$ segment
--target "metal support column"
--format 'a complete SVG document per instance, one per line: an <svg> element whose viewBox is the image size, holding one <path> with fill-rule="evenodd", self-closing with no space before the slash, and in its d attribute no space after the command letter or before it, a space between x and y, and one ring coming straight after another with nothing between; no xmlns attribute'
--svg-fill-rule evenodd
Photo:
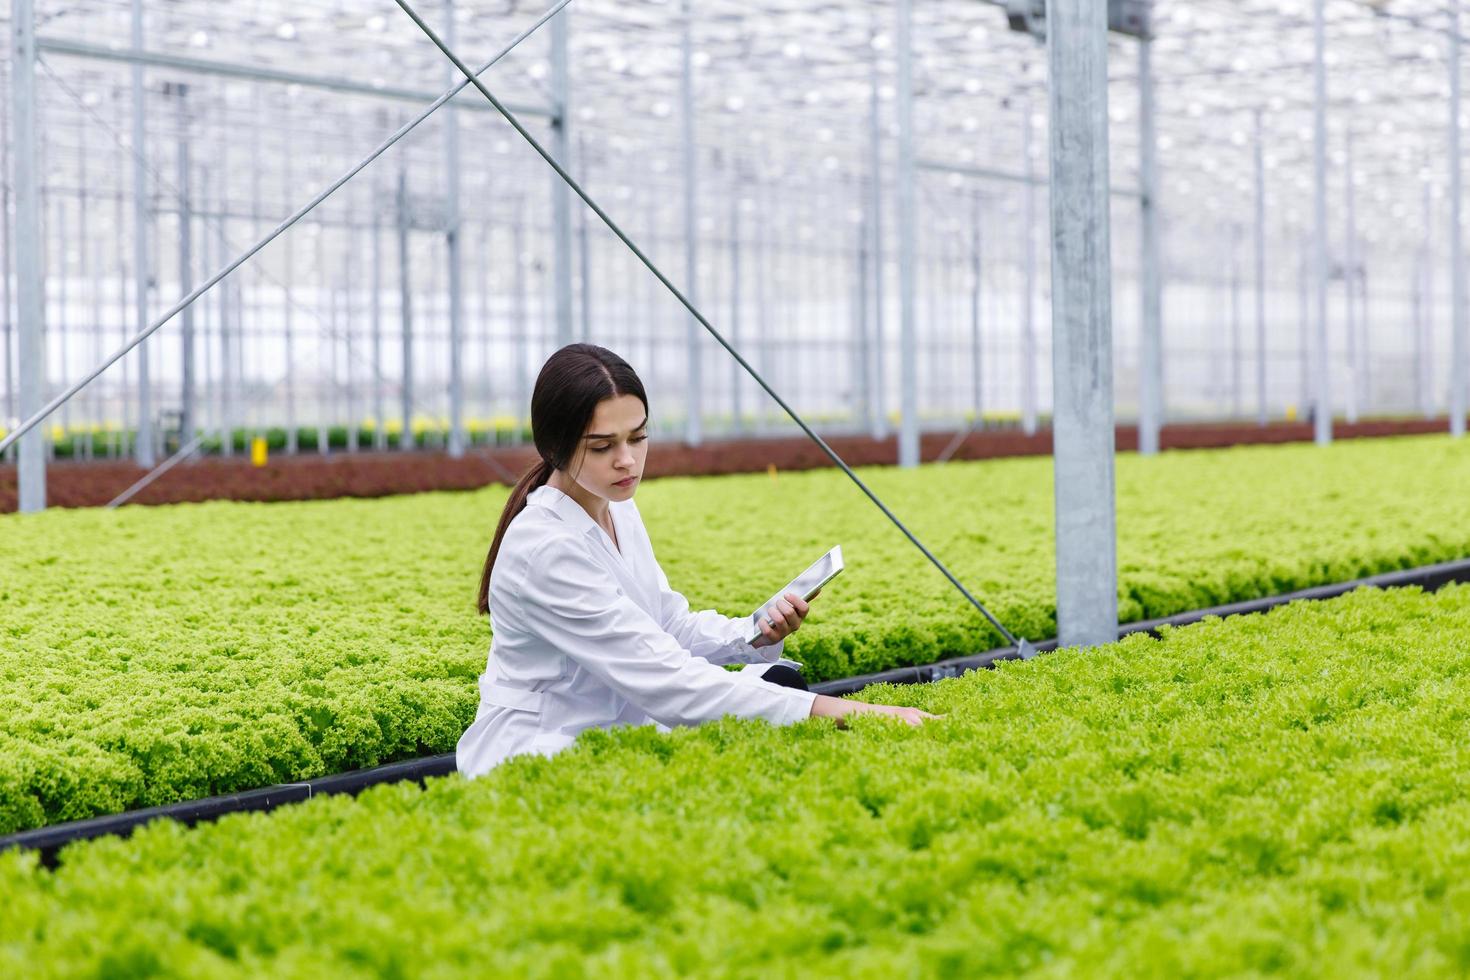
<svg viewBox="0 0 1470 980"><path fill-rule="evenodd" d="M916 467L920 461L919 421L917 415L916 286L915 258L916 240L916 169L913 140L912 42L911 38L912 0L897 0L897 77L898 153L897 192L898 196L900 304L900 422L898 465L905 468Z"/></svg>
<svg viewBox="0 0 1470 980"><path fill-rule="evenodd" d="M888 428L884 372L886 308L885 274L886 268L883 229L884 196L883 189L882 144L878 58L875 50L870 69L870 168L869 181L871 217L869 224L869 254L871 259L873 300L872 315L872 435L874 439L886 439Z"/></svg>
<svg viewBox="0 0 1470 980"><path fill-rule="evenodd" d="M186 84L168 83L165 90L176 98L177 122L177 173L179 205L178 213L179 289L184 296L193 291L192 202L189 121ZM180 428L180 446L185 445L192 439L198 424L196 362L196 337L194 305L190 304L181 311L182 382Z"/></svg>
<svg viewBox="0 0 1470 980"><path fill-rule="evenodd" d="M406 173L400 169L397 190L397 217L401 331L401 404L400 413L402 424L398 448L403 451L414 447L412 408L413 404L413 337L410 262L410 220Z"/></svg>
<svg viewBox="0 0 1470 980"><path fill-rule="evenodd" d="M294 260L293 236L287 235L282 239L283 263L281 298L282 324L286 365L284 383L286 406L286 453L295 456L299 451L299 426L294 339L294 306L292 298L292 271L295 267ZM294 192L293 180L290 163L291 153L283 154L281 163L285 195L289 200L289 195Z"/></svg>
<svg viewBox="0 0 1470 980"><path fill-rule="evenodd" d="M12 0L13 39L11 81L16 207L16 239L13 250L17 296L20 417L29 418L44 406L46 381L44 311L44 284L41 250L40 180L37 165L38 111L35 82L36 48L34 0ZM46 504L45 432L37 427L20 438L18 460L18 509L22 514L44 511Z"/></svg>
<svg viewBox="0 0 1470 980"><path fill-rule="evenodd" d="M463 367L463 284L462 221L460 210L460 143L457 111L452 101L445 108L446 223L445 234L448 268L449 314L449 387L450 429L447 449L450 458L459 458L464 455L466 443L464 418ZM455 19L456 13L453 0L444 0L445 39L452 50L456 43ZM459 74L452 64L447 67L447 82L451 87L459 78Z"/></svg>
<svg viewBox="0 0 1470 980"><path fill-rule="evenodd" d="M1257 425L1264 427L1268 422L1266 325L1265 203L1265 180L1262 109L1257 108L1254 113L1255 220L1254 224L1255 240L1254 256L1255 264L1255 292L1256 334L1255 383L1257 399Z"/></svg>
<svg viewBox="0 0 1470 980"><path fill-rule="evenodd" d="M741 252L740 191L742 181L731 188L729 237L730 277L730 317L729 332L731 346L742 351L741 312ZM743 435L745 431L742 391L745 373L738 363L732 359L730 364L731 376L731 403L734 433Z"/></svg>
<svg viewBox="0 0 1470 980"><path fill-rule="evenodd" d="M1144 36L1138 42L1140 254L1141 320L1139 378L1139 452L1146 456L1159 452L1164 410L1163 387L1161 287L1158 198L1157 141L1155 119L1155 90L1151 61L1152 39Z"/></svg>
<svg viewBox="0 0 1470 980"><path fill-rule="evenodd" d="M45 212L51 203L55 204L54 218L49 225L54 235L55 266L49 265L49 254L43 259L43 281L54 276L56 296L50 310L44 316L48 345L55 343L59 373L62 378L70 378L70 368L68 363L70 302L67 294L71 276L68 259L70 251L66 218L66 200L62 194L47 191L43 184L41 210L43 217L43 247L50 253L52 246L45 233L46 223ZM72 433L71 413L74 407L70 401L61 406L57 414L64 437L70 440ZM48 462L55 460L55 440L47 445ZM43 295L43 303L50 300L49 289ZM42 135L42 150L44 154L45 135Z"/></svg>
<svg viewBox="0 0 1470 980"><path fill-rule="evenodd" d="M128 264L127 236L129 229L126 218L127 196L120 191L113 196L113 240L111 247L118 260L118 278L117 299L119 340L125 342L128 334L127 315L130 268ZM125 358L120 361L121 375L119 390L120 432L109 424L108 439L108 460L115 460L125 451L123 443L132 426L130 394L132 390L129 359ZM114 164L114 172L121 174L126 168L125 159L128 155L120 145ZM4 300L7 311L10 305L9 279L7 274ZM10 242L8 218L5 223L6 241ZM0 165L0 173L5 171Z"/></svg>
<svg viewBox="0 0 1470 980"><path fill-rule="evenodd" d="M1117 612L1111 316L1107 86L1107 7L1092 0L1050 0L1047 19L1050 118L1053 309L1054 464L1058 635L1062 646L1105 644L1117 639Z"/></svg>
<svg viewBox="0 0 1470 980"><path fill-rule="evenodd" d="M372 361L373 417L374 425L373 448L382 453L387 447L382 348L382 290L383 286L381 216L383 197L381 185L374 183L372 191L372 245L370 293L370 318Z"/></svg>
<svg viewBox="0 0 1470 980"><path fill-rule="evenodd" d="M572 237L570 188L553 170L550 174L554 247L555 306L557 347L573 343ZM570 85L568 63L568 11L564 9L553 16L550 25L551 84L553 104L551 153L562 166L569 166L570 126Z"/></svg>
<svg viewBox="0 0 1470 980"><path fill-rule="evenodd" d="M132 164L135 287L135 312L138 332L146 330L149 325L147 305L150 274L147 228L149 217L146 176L146 146L145 105L142 62L135 62L130 66L132 145L134 150ZM145 341L137 346L138 381L138 413L134 455L138 466L150 469L155 465L152 395L149 342ZM143 0L131 0L131 45L134 53L140 55L143 50Z"/></svg>
<svg viewBox="0 0 1470 980"><path fill-rule="evenodd" d="M1022 428L1025 435L1033 435L1037 430L1036 340L1035 333L1035 301L1037 273L1035 253L1036 186L1031 105L1023 106L1022 151L1025 158L1026 179L1024 192L1025 212L1022 224L1024 271L1020 353L1021 357L1021 400Z"/></svg>
<svg viewBox="0 0 1470 980"><path fill-rule="evenodd" d="M1357 268L1358 262L1356 232L1354 180L1355 176L1353 135L1349 121L1345 135L1344 185L1345 201L1345 239L1343 249L1343 278L1345 293L1346 328L1345 339L1348 380L1345 393L1345 418L1348 423L1358 422L1359 406L1360 368L1358 346L1361 315L1357 302Z"/></svg>
<svg viewBox="0 0 1470 980"><path fill-rule="evenodd" d="M104 358L103 348L100 288L101 262L93 262L93 257L100 258L100 251L88 228L88 203L90 182L87 163L93 156L88 143L88 130L83 128L79 134L78 180L79 184L76 235L79 263L79 278L90 299L85 318L90 321L88 331L93 340L86 358L95 364ZM88 420L82 440L81 451L84 458L90 461L94 454L94 430L105 417L104 388L99 383L89 393L90 408L84 415Z"/></svg>
<svg viewBox="0 0 1470 980"><path fill-rule="evenodd" d="M697 252L698 223L696 210L697 190L697 148L695 140L695 103L693 87L693 19L692 0L683 0L682 9L681 64L681 111L683 154L683 210L686 270L684 291L691 305L698 306L699 290ZM687 353L686 422L685 442L698 446L702 440L702 364L701 351L702 327L692 318L687 321L686 336Z"/></svg>
<svg viewBox="0 0 1470 980"><path fill-rule="evenodd" d="M1306 413L1314 402L1312 383L1312 371L1314 362L1311 356L1312 322L1309 286L1313 279L1313 266L1312 251L1307 243L1303 243L1300 250L1297 281L1298 305L1298 337L1300 377L1299 382L1299 401L1302 413Z"/></svg>
<svg viewBox="0 0 1470 980"><path fill-rule="evenodd" d="M12 274L14 255L14 242L10 218L11 182L6 178L10 173L10 139L0 138L0 241L3 241L4 258L0 268L0 305L0 323L3 327L6 396L3 425L7 428L18 421L18 383L13 319L11 314L12 302ZM7 462L14 462L18 447L10 447L0 458ZM0 135L9 129L0 120Z"/></svg>
<svg viewBox="0 0 1470 980"><path fill-rule="evenodd" d="M1238 223L1232 221L1230 235L1229 287L1230 299L1229 304L1230 326L1229 333L1230 405L1229 414L1232 421L1240 418L1242 407L1242 371L1243 349L1242 339L1240 245L1241 229Z"/></svg>
<svg viewBox="0 0 1470 980"><path fill-rule="evenodd" d="M854 374L854 382L858 387L860 414L857 424L857 431L875 432L873 379L871 370L873 354L869 338L871 314L869 300L870 285L869 262L869 217L865 212L858 224L856 235L855 298L857 339L857 369Z"/></svg>
<svg viewBox="0 0 1470 980"><path fill-rule="evenodd" d="M10 139L0 137L0 242L3 242L4 258L0 270L3 280L0 284L0 329L3 333L5 400L3 408L4 416L0 423L7 427L17 422L18 399L15 350L13 346L14 325L11 314L12 296L11 289L14 252L10 218L11 184L7 178L10 173ZM15 448L10 448L1 458L13 463L15 456ZM0 119L0 134L7 133L8 129Z"/></svg>
<svg viewBox="0 0 1470 980"><path fill-rule="evenodd" d="M1417 381L1419 410L1426 419L1434 418L1435 406L1433 375L1434 275L1434 263L1432 230L1434 219L1431 186L1427 173L1422 182L1422 214L1423 238L1419 287L1423 299L1420 314L1420 329L1418 337Z"/></svg>
<svg viewBox="0 0 1470 980"><path fill-rule="evenodd" d="M1356 373L1359 391L1358 396L1359 410L1365 414L1371 412L1372 377L1371 372L1373 363L1370 342L1371 333L1370 328L1372 311L1367 274L1368 263L1361 243L1356 250L1358 267L1358 322L1359 326L1357 351L1358 367Z"/></svg>
<svg viewBox="0 0 1470 980"><path fill-rule="evenodd" d="M344 344L344 361L343 370L345 386L347 453L357 453L359 440L359 414L354 377L354 367L357 356L354 350L354 338L357 331L356 310L352 300L361 260L360 229L353 228L348 230L348 242L342 257L342 285L333 303L334 313L338 313ZM454 432L451 424L451 455L453 451Z"/></svg>
<svg viewBox="0 0 1470 980"><path fill-rule="evenodd" d="M771 209L768 189L763 185L759 188L760 218L757 223L755 245L756 289L756 337L753 343L757 353L758 367L762 377L771 378L771 369L769 344L772 328L772 306L768 287L769 267ZM761 401L756 410L756 429L759 434L768 431L766 405Z"/></svg>
<svg viewBox="0 0 1470 980"><path fill-rule="evenodd" d="M525 205L523 198L518 201L515 220L512 231L513 271L513 320L515 363L516 402L514 414L517 421L514 442L518 445L521 441L523 414L529 412L530 398L530 375L527 364L530 325L528 316L527 259L525 252Z"/></svg>
<svg viewBox="0 0 1470 980"><path fill-rule="evenodd" d="M971 279L970 310L972 397L974 416L972 427L980 427L982 422L983 402L981 313L982 291L982 200L980 194L974 193L971 237Z"/></svg>
<svg viewBox="0 0 1470 980"><path fill-rule="evenodd" d="M1450 18L1448 36L1449 53L1448 66L1450 77L1449 163L1451 208L1450 249L1450 278L1452 293L1451 365L1449 387L1450 432L1457 439L1465 434L1466 393L1465 388L1465 302L1462 224L1462 177L1460 107L1461 101L1459 0L1449 2Z"/></svg>
<svg viewBox="0 0 1470 980"><path fill-rule="evenodd" d="M1314 0L1314 259L1315 313L1313 354L1314 438L1317 445L1325 446L1332 442L1332 412L1328 364L1327 319L1328 250L1327 235L1326 170L1327 162L1325 44L1325 0Z"/></svg>
<svg viewBox="0 0 1470 980"><path fill-rule="evenodd" d="M589 208L578 208L578 250L580 289L580 334L579 341L590 343L593 335L592 323L591 262L590 223ZM586 186L588 177L588 159L585 137L579 133L578 144L578 156L581 182Z"/></svg>

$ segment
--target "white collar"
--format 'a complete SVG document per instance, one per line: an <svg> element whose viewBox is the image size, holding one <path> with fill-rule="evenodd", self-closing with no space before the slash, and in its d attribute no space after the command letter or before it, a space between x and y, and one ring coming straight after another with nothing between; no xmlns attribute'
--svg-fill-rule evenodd
<svg viewBox="0 0 1470 980"><path fill-rule="evenodd" d="M565 522L589 534L599 532L607 534L576 500L564 492L549 485L543 485L534 489L527 495L526 503L539 505L555 513ZM609 502L609 513L612 520L612 509L618 502Z"/></svg>

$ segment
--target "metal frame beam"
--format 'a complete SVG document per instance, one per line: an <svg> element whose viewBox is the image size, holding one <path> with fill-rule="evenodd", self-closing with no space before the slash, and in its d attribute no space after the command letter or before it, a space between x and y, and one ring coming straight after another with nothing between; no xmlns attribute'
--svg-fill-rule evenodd
<svg viewBox="0 0 1470 980"><path fill-rule="evenodd" d="M42 37L37 39L37 48L41 52L175 70L217 76L301 86L318 90L375 97L421 104L434 101L441 93L388 86L380 87L337 77L323 76L258 66L244 65L218 60L147 51L136 43L133 48L114 49L101 45L67 39ZM555 115L554 108L540 105L507 103L516 113L550 118ZM452 101L454 108L478 112L494 112L491 107L469 95Z"/></svg>

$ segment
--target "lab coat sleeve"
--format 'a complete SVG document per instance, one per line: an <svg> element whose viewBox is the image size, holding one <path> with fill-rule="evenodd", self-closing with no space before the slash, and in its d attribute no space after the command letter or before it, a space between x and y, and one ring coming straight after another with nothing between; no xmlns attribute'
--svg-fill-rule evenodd
<svg viewBox="0 0 1470 980"><path fill-rule="evenodd" d="M750 674L733 673L695 656L610 580L606 571L574 543L551 538L534 552L529 566L535 571L524 579L517 594L529 628L654 719L667 726L698 724L728 715L765 718L774 724L790 724L808 717L816 694L765 682Z"/></svg>
<svg viewBox="0 0 1470 980"><path fill-rule="evenodd" d="M731 619L711 609L692 613L686 597L672 589L662 568L655 562L659 587L660 626L694 655L715 664L756 663L776 663L784 654L784 638L775 645L755 648L746 639L753 624L750 616Z"/></svg>

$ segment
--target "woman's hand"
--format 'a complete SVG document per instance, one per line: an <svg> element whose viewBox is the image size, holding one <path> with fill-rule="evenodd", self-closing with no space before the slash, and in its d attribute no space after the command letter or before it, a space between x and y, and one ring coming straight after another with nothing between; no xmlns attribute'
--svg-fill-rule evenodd
<svg viewBox="0 0 1470 980"><path fill-rule="evenodd" d="M845 727L845 718L850 715L859 714L879 714L895 717L911 726L921 726L926 720L946 717L942 715L935 715L917 708L900 706L876 704L842 699L819 694L813 701L810 717L830 717L835 719L838 727Z"/></svg>
<svg viewBox="0 0 1470 980"><path fill-rule="evenodd" d="M802 600L796 593L788 592L782 598L777 600L767 616L758 621L763 635L750 645L756 648L772 646L780 642L787 636L799 629L810 608L809 602ZM813 600L820 595L820 589L812 595Z"/></svg>

